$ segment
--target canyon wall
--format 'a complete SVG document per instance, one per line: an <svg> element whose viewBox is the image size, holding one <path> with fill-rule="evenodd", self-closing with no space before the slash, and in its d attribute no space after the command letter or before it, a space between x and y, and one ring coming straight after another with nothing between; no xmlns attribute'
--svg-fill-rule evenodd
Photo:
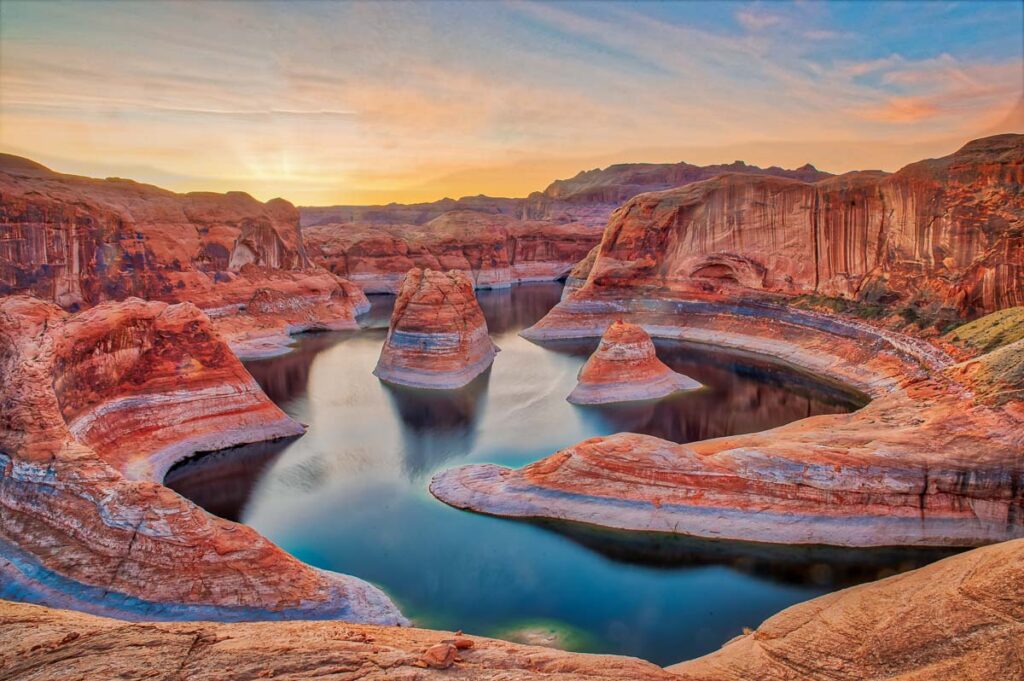
<svg viewBox="0 0 1024 681"><path fill-rule="evenodd" d="M325 268L360 285L368 292L396 292L405 273L412 268L461 271L469 274L476 288L499 288L526 281L550 281L562 277L600 241L602 229L579 224L515 219L504 215L470 211L454 211L439 215L425 224L381 224L365 223L331 224L305 228L303 234L310 257Z"/></svg>
<svg viewBox="0 0 1024 681"><path fill-rule="evenodd" d="M174 303L191 302L212 314L228 334L268 329L277 336L294 327L354 326L353 319L363 301L361 293L309 262L298 226L299 216L295 207L280 198L262 204L243 192L177 194L152 186L115 178L100 180L56 173L30 160L0 154L0 294L29 293L75 312L107 300L121 300L133 296ZM276 317L244 318L245 307L262 288L304 299L300 306Z"/></svg>
<svg viewBox="0 0 1024 681"><path fill-rule="evenodd" d="M382 592L356 579L310 568L285 553L249 528L213 517L159 483L174 462L201 451L300 434L305 430L270 401L219 336L207 316L192 305L142 301L106 302L74 315L38 298L18 295L0 299L0 591L5 596L133 619L259 619L328 617L397 624L404 619Z"/></svg>
<svg viewBox="0 0 1024 681"><path fill-rule="evenodd" d="M587 275L586 286L623 289L691 288L706 291L764 291L788 294L820 294L893 307L898 303L911 308L910 316L936 315L944 309L952 318L975 316L1024 302L1024 135L1002 135L970 142L951 156L915 163L890 176L875 172L857 172L812 183L791 179L732 173L667 191L638 195L613 213L589 272L573 272L575 280Z"/></svg>

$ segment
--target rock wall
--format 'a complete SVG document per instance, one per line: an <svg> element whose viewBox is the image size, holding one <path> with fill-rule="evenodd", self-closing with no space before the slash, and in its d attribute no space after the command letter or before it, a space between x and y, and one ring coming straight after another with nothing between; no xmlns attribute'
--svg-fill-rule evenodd
<svg viewBox="0 0 1024 681"><path fill-rule="evenodd" d="M29 293L73 311L134 296L173 303L192 302L219 320L239 315L258 289L274 289L306 297L306 313L323 325L351 326L360 301L343 281L315 267L307 257L298 226L298 210L280 198L262 204L243 192L177 194L152 186L115 178L103 180L60 174L25 159L0 154L0 294ZM310 321L291 317L235 320L225 323L225 331L269 325L269 334L279 333L290 324Z"/></svg>
<svg viewBox="0 0 1024 681"><path fill-rule="evenodd" d="M395 304L388 333L374 374L385 381L420 388L452 389L463 386L488 368L498 350L489 337L485 317L476 299L472 282L466 274L454 270L446 272L411 269L404 279Z"/></svg>
<svg viewBox="0 0 1024 681"><path fill-rule="evenodd" d="M952 309L957 316L975 316L1024 302L1024 135L1002 135L972 142L948 157L915 163L890 176L879 173L852 173L811 184L797 180L744 174L728 174L667 191L637 196L613 213L588 275L587 286L624 288L695 287L708 291L753 290L790 294L815 293L885 304Z"/></svg>
<svg viewBox="0 0 1024 681"><path fill-rule="evenodd" d="M404 621L382 592L354 578L318 571L295 560L249 528L213 517L160 484L164 472L176 461L201 451L300 434L305 430L270 401L217 334L208 318L193 305L132 300L103 303L75 315L28 295L0 298L0 587L6 596L133 619L243 619L332 617L386 623Z"/></svg>
<svg viewBox="0 0 1024 681"><path fill-rule="evenodd" d="M461 271L469 274L476 288L499 288L526 281L550 281L562 277L599 242L602 230L576 223L556 223L541 221L524 221L502 215L470 211L446 212L423 225L358 223L332 224L306 228L303 232L310 258L330 271L359 284L368 292L396 292L406 272L412 268Z"/></svg>

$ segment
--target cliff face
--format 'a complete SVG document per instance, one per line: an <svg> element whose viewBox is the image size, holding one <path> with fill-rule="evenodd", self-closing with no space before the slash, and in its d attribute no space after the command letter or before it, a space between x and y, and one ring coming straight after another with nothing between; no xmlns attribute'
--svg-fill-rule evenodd
<svg viewBox="0 0 1024 681"><path fill-rule="evenodd" d="M423 388L451 389L463 386L489 367L498 349L489 337L485 318L475 296L472 282L466 274L456 271L443 272L414 269L408 272L397 298L387 338L373 374L388 382Z"/></svg>
<svg viewBox="0 0 1024 681"><path fill-rule="evenodd" d="M262 204L243 192L178 194L123 179L100 180L56 173L25 159L0 154L0 294L30 293L72 311L133 296L169 302L191 302L219 318L237 315L259 288L270 288L307 297L310 307L333 301L333 305L318 309L324 324L352 323L358 301L348 300L343 282L309 263L298 227L298 210L280 198ZM300 320L281 319L272 324L277 329ZM241 320L227 325L251 326L254 320Z"/></svg>
<svg viewBox="0 0 1024 681"><path fill-rule="evenodd" d="M602 230L576 223L556 223L541 221L524 221L502 215L471 211L446 212L422 225L357 223L325 225L305 228L304 235L310 257L328 270L359 284L368 292L396 292L405 273L413 267L441 270L453 269L469 273L476 288L498 288L524 281L553 280L563 276L599 242Z"/></svg>
<svg viewBox="0 0 1024 681"><path fill-rule="evenodd" d="M898 301L920 308L947 308L962 316L975 316L1024 301L1024 135L1003 135L972 142L949 157L912 164L889 177L878 173L854 173L813 183L735 173L662 192L637 196L613 213L588 276L588 287L695 288L708 291L759 290L791 294L816 293L890 305Z"/></svg>
<svg viewBox="0 0 1024 681"><path fill-rule="evenodd" d="M304 430L271 402L216 333L208 318L191 304L170 305L136 299L104 303L74 315L33 297L12 296L0 299L0 581L6 593L39 602L129 618L229 618L336 617L383 622L402 621L396 609L380 591L352 578L320 572L295 560L250 529L213 517L159 484L165 471L176 461L201 451L299 434Z"/></svg>

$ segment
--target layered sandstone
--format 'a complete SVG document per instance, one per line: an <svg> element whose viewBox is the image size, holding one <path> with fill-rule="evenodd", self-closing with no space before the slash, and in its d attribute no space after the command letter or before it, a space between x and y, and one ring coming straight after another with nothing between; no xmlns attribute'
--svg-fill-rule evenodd
<svg viewBox="0 0 1024 681"><path fill-rule="evenodd" d="M316 328L355 328L354 317L366 300L352 286L309 262L299 229L298 210L281 198L262 203L241 192L176 194L150 185L114 178L100 180L57 173L25 159L0 154L0 294L27 292L73 311L134 296L173 303L190 302L207 311L232 344L243 352L274 352L282 349L281 337L291 331ZM247 305L260 290L272 291L293 300L282 314L247 315Z"/></svg>
<svg viewBox="0 0 1024 681"><path fill-rule="evenodd" d="M655 346L650 337L641 327L620 321L616 321L610 325L603 335L599 346L580 370L577 386L568 397L568 401L577 404L597 404L655 399L680 391L700 389L701 384L689 377L672 370L657 358Z"/></svg>
<svg viewBox="0 0 1024 681"><path fill-rule="evenodd" d="M895 309L905 308L911 319L975 316L1024 302L1024 135L1001 135L970 142L951 156L912 164L890 176L880 173L852 173L811 184L800 180L745 174L729 174L666 191L636 196L612 215L584 287L637 291L658 289L815 294L840 297Z"/></svg>
<svg viewBox="0 0 1024 681"><path fill-rule="evenodd" d="M1024 375L1024 340L961 364L926 342L843 319L785 308L694 298L683 300L583 300L573 296L527 335L536 338L594 336L614 319L625 318L641 325L653 336L708 343L773 357L864 391L875 399L856 413L816 416L764 432L679 445L655 438L626 434L588 440L516 471L490 465L465 466L437 474L430 487L435 496L450 504L495 515L556 518L625 529L663 531L699 536L765 542L849 545L974 545L1024 536L1020 478L1024 473Z"/></svg>
<svg viewBox="0 0 1024 681"><path fill-rule="evenodd" d="M25 680L65 678L179 678L199 681L219 679L355 679L383 681L425 679L478 679L576 681L585 679L670 681L678 678L653 664L631 658L607 655L586 655L438 631L329 622L268 622L227 624L206 622L159 623L149 622L128 624L94 616L0 601L0 677Z"/></svg>
<svg viewBox="0 0 1024 681"><path fill-rule="evenodd" d="M412 269L406 275L396 301L387 337L374 373L383 381L420 388L451 389L463 386L488 368L498 350L489 337L485 318L475 296L473 282L465 273L453 270L446 272Z"/></svg>
<svg viewBox="0 0 1024 681"><path fill-rule="evenodd" d="M303 235L311 258L327 269L360 285L368 292L396 293L405 274L411 268L460 271L468 273L476 288L503 288L519 282L556 280L562 277L600 241L602 228L580 224L516 219L508 216L474 211L452 211L433 218L425 224L377 224L370 222L329 224L305 228Z"/></svg>
<svg viewBox="0 0 1024 681"><path fill-rule="evenodd" d="M73 316L50 303L26 296L0 297L0 581L7 596L127 618L173 619L186 618L248 619L329 617L386 623L402 622L401 615L382 592L356 579L316 570L297 561L249 528L213 517L160 484L164 473L176 461L198 452L303 433L303 428L272 403L217 334L208 317L191 304L170 304L134 299L100 304Z"/></svg>

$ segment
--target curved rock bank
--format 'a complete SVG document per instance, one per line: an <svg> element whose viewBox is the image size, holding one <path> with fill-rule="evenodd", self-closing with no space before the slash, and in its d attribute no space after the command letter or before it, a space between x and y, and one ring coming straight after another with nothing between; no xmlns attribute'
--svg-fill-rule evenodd
<svg viewBox="0 0 1024 681"><path fill-rule="evenodd" d="M749 541L860 546L895 545L974 545L1024 536L1024 375L1024 340L960 364L927 343L836 318L795 311L693 300L583 301L573 297L531 331L530 336L587 336L623 315L642 325L653 335L705 342L782 358L793 365L859 388L875 399L856 413L812 417L765 432L680 445L654 438L627 434L588 440L516 471L492 465L464 466L439 473L430 484L433 495L454 506L502 516L556 518L625 529L658 531Z"/></svg>
<svg viewBox="0 0 1024 681"><path fill-rule="evenodd" d="M577 404L597 404L645 400L661 398L678 391L694 390L702 387L700 383L686 376L673 371L657 358L655 347L650 337L641 327L620 321L616 321L610 325L603 335L598 348L580 370L578 385L567 398L569 402Z"/></svg>
<svg viewBox="0 0 1024 681"><path fill-rule="evenodd" d="M489 337L485 318L475 296L473 282L465 273L453 270L448 272L414 269L408 272L396 301L387 337L374 372L382 381L419 388L452 389L464 386L489 367L498 350Z"/></svg>
<svg viewBox="0 0 1024 681"><path fill-rule="evenodd" d="M306 256L296 207L279 198L262 204L243 192L178 194L152 186L115 178L102 180L57 173L26 159L0 153L0 294L30 293L74 312L103 302L135 296L172 303L191 302L208 313L219 331L240 355L277 354L287 349L289 332L314 329L355 328L354 316L369 306L360 289L314 265ZM275 308L260 304L264 290L289 302Z"/></svg>
<svg viewBox="0 0 1024 681"><path fill-rule="evenodd" d="M360 580L307 567L246 527L213 517L160 484L164 472L176 461L200 451L303 433L303 427L274 406L215 331L208 318L192 304L175 305L131 299L121 303L103 303L73 316L50 303L23 295L0 299L0 594L12 597L130 619L224 619L337 618L380 623L405 622L384 593Z"/></svg>

